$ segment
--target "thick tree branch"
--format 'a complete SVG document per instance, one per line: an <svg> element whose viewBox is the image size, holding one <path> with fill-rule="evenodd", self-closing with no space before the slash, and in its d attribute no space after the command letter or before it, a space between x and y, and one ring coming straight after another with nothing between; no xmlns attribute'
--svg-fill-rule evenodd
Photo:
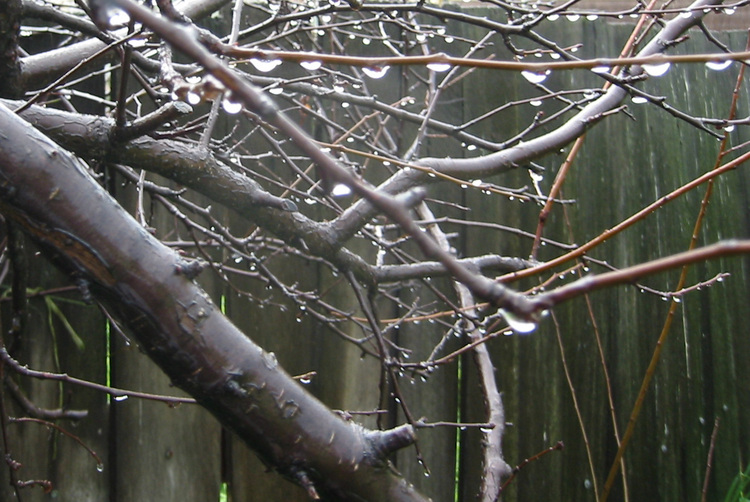
<svg viewBox="0 0 750 502"><path fill-rule="evenodd" d="M113 307L146 351L175 384L191 394L203 406L210 410L223 424L243 438L270 465L293 480L310 479L318 493L336 500L409 501L426 500L387 467L387 461L375 450L365 430L338 417L308 393L278 366L275 356L262 350L223 316L203 290L175 269L179 257L143 229L91 178L80 163L6 108L0 105L0 211L23 228L70 273L90 281L94 292Z"/></svg>

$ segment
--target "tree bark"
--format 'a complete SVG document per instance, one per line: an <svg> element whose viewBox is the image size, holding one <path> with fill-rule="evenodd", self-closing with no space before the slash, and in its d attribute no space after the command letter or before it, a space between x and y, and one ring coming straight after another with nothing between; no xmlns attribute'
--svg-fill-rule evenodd
<svg viewBox="0 0 750 502"><path fill-rule="evenodd" d="M164 246L133 220L90 176L81 162L0 104L0 211L38 241L58 265L76 278L86 280L95 296L107 303L130 330L148 355L159 365L177 386L185 390L253 448L268 465L305 487L313 499L320 495L332 500L378 501L426 501L386 461L387 454L414 441L413 429L407 426L388 431L373 432L339 418L298 384L279 367L274 355L261 349L233 325L194 282L182 272L186 263L172 250Z"/></svg>

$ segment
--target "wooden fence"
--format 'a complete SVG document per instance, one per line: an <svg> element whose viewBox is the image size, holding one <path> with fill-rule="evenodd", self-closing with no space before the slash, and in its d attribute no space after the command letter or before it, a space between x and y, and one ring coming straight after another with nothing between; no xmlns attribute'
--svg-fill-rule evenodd
<svg viewBox="0 0 750 502"><path fill-rule="evenodd" d="M616 449L609 406L615 409L618 431L622 434L667 311L668 303L633 286L591 294L592 323L585 298L558 307L533 335L498 338L489 343L510 424L504 443L508 462L514 465L562 440L566 446L523 468L504 500L594 500L594 485L600 490ZM36 406L88 410L83 420L58 424L99 455L101 465L72 437L31 421L9 425L12 457L23 464L20 479L50 479L54 488L46 495L38 488L25 489L23 501L218 501L223 482L232 501L304 501L305 492L266 470L247 448L196 405L175 406L139 399L115 400L88 389L46 381L12 377ZM723 283L684 297L625 459L630 500L700 501L711 433L719 419L708 500L719 500L750 454L750 380L747 376L750 330L744 320L748 307L748 260L732 259L697 265L689 275L691 284L725 270L733 275ZM578 203L553 213L547 237L581 243L713 166L717 143L655 108L632 106L635 119L613 117L592 130L562 195ZM207 272L200 281L240 328L277 358L291 374L319 372L308 388L332 408L356 410L377 409L378 363L291 308L249 301ZM172 395L179 394L157 367L125 337L111 329L97 307L69 302L78 295L62 294L51 297L80 337L81 345L67 332L47 299L31 297L29 308L32 314L16 358L33 368L66 372L73 376L126 389ZM412 482L439 502L473 500L479 486L481 456L478 431L446 428L420 430L419 445L431 471L428 477L410 448L397 454L396 465ZM703 192L698 191L660 210L645 222L596 251L596 258L621 267L686 249ZM484 409L470 357L435 372L427 383L402 384L413 412L432 421L484 421ZM698 116L722 115L737 73L712 73L697 65L674 68L669 78L648 83L649 89ZM536 95L516 74L475 72L447 91L437 117L471 117L508 101ZM702 242L749 234L750 180L742 167L717 182ZM431 194L472 208L472 215L534 231L539 208L453 186L436 188ZM326 288L342 304L357 307L344 286L295 257L279 256L268 263L282 278L298 280L300 289ZM462 229L460 254L493 253L527 256L531 242L512 235ZM549 35L563 40L581 38L604 54L616 54L628 32L626 26L603 32L592 24L560 22ZM405 325L398 336L401 343L415 348L415 360L444 334L442 326L426 323ZM474 131L497 140L538 110L529 108L500 115ZM48 288L69 284L29 247L30 284ZM649 287L666 292L676 283L676 272L644 281ZM506 186L530 185L529 176L520 170L495 181ZM554 89L568 82L581 86L583 73L550 76ZM431 154L460 156L472 153L449 150L436 139L429 147ZM12 500L5 467L0 470L0 500ZM563 157L543 159L550 180ZM402 298L419 295L424 302L429 292L403 287ZM465 217L457 208L437 208L439 216ZM2 303L2 330L9 330L9 306ZM12 417L26 415L6 393ZM618 482L610 500L624 500L622 483ZM399 93L386 80L377 94ZM133 208L132 194L122 192L121 203ZM226 214L226 223L248 225L235 215ZM612 403L607 399L606 377L612 387ZM249 283L235 285L251 291L259 286ZM160 214L156 219L169 227L169 217ZM741 98L747 116L747 86ZM373 253L372 245L362 246L361 253ZM568 236L566 218L577 235ZM735 143L749 140L736 132ZM601 355L595 336L601 336ZM599 357L606 361L606 376Z"/></svg>

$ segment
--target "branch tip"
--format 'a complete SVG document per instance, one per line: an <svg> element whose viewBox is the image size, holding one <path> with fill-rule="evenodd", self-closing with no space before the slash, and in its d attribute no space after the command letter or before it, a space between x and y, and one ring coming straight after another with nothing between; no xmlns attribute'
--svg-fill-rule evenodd
<svg viewBox="0 0 750 502"><path fill-rule="evenodd" d="M369 431L366 435L366 439L379 459L384 459L389 455L394 452L415 443L416 439L414 428L411 424L405 424L392 429L381 431Z"/></svg>

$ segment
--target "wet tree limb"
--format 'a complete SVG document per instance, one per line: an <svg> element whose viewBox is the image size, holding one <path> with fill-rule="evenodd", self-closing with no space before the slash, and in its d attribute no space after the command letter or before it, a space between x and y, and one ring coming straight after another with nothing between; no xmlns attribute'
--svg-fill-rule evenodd
<svg viewBox="0 0 750 502"><path fill-rule="evenodd" d="M274 469L303 485L312 496L325 496L332 500L415 501L426 500L390 468L385 457L392 449L413 442L413 433L406 430L376 436L362 428L335 415L279 367L274 355L261 349L231 323L194 282L176 271L181 259L142 228L93 179L82 164L4 106L0 104L0 212L21 227L68 273L91 283L91 291L111 306L148 354L172 380L244 440Z"/></svg>

